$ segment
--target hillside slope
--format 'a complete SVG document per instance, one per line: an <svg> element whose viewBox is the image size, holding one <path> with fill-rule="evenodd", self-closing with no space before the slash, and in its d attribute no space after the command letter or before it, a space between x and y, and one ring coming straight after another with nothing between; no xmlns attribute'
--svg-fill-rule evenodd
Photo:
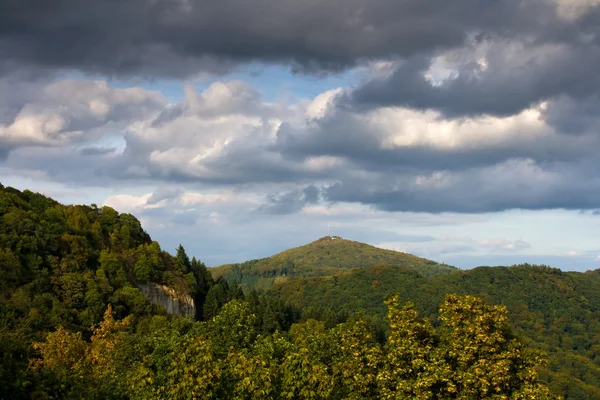
<svg viewBox="0 0 600 400"><path fill-rule="evenodd" d="M197 271L161 249L142 228L140 222L131 214L120 214L110 207L63 205L43 195L29 191L21 191L0 185L0 398L20 398L32 382L27 370L28 360L35 353L32 344L60 326L87 337L91 334L90 327L102 321L107 305L111 304L116 319L132 315L137 321L154 316L166 316L165 309L150 302L140 289L152 292L157 303L162 302L169 306L173 314L180 314L179 299L184 300L186 313L193 314L193 296L198 294Z"/></svg>
<svg viewBox="0 0 600 400"><path fill-rule="evenodd" d="M236 281L246 288L250 287L266 289L276 282L281 282L293 277L331 276L349 271L356 268L364 268L379 265L401 266L415 271L424 276L443 274L456 271L456 268L412 255L405 253L379 248L364 243L343 239L336 236L326 236L306 245L289 249L269 257L237 264L227 264L210 270L215 278L222 276L229 281Z"/></svg>
<svg viewBox="0 0 600 400"><path fill-rule="evenodd" d="M381 301L388 295L399 292L403 300L411 300L422 315L434 318L438 311L438 305L447 293L469 294L481 297L491 304L503 304L508 306L510 319L515 333L526 338L530 344L550 354L550 365L544 369L542 376L554 392L561 394L567 399L600 399L600 271L590 271L586 273L564 272L554 268L526 265L511 267L481 267L471 270L442 275L425 277L408 268L380 266L356 270L346 274L330 277L293 278L275 285L273 289L284 301L300 310L305 318L315 318L327 320L333 309L340 315L348 315L363 309L376 320L383 320L385 310Z"/></svg>

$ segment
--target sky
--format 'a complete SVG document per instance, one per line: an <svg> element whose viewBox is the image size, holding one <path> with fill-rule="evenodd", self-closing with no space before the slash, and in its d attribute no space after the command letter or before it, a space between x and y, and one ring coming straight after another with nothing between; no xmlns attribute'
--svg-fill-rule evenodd
<svg viewBox="0 0 600 400"><path fill-rule="evenodd" d="M600 268L600 0L149 0L37 1L3 0L0 4L0 184L39 192L68 204L104 204L139 217L145 230L169 252L181 243L193 255L212 266L268 256L329 234L415 254L462 268L530 262L579 271Z"/></svg>

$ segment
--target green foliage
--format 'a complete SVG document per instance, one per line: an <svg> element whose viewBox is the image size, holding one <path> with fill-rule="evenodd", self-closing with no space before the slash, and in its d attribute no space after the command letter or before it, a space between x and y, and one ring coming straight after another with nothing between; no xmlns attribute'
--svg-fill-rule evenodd
<svg viewBox="0 0 600 400"><path fill-rule="evenodd" d="M30 370L41 375L45 378L37 389L38 395L53 396L71 399L78 399L84 392L86 398L93 399L112 398L117 399L126 397L124 391L127 385L120 379L126 365L120 364L118 358L123 350L126 331L132 320L131 316L119 321L113 319L110 305L104 315L104 320L99 324L91 329L93 333L89 342L83 340L81 332L70 332L61 326L55 331L48 334L43 342L35 343L34 348L39 351L39 358L30 359Z"/></svg>
<svg viewBox="0 0 600 400"><path fill-rule="evenodd" d="M60 328L52 340L65 341L65 351L77 353L81 343L95 334L91 327L101 322L108 304L112 303L115 314L119 319L131 315L138 319L165 312L152 305L137 287L138 282L150 281L165 284L165 275L171 278L173 288L186 294L186 285L183 275L176 267L175 258L161 251L158 243L152 242L136 218L128 214L120 214L109 207L83 206L64 206L42 195L28 191L21 192L9 187L0 188L0 398L28 398L34 394L39 397L49 396L68 397L71 389L75 398L79 396L76 389L63 387L61 381L72 372L61 369L59 360L54 368L43 368L52 372L43 376L27 368L28 360L40 352L43 348L34 349L32 343L40 341L48 333Z"/></svg>
<svg viewBox="0 0 600 400"><path fill-rule="evenodd" d="M332 309L343 315L350 315L358 310L364 309L380 338L386 327L382 320L386 310L382 305L383 298L395 292L400 292L402 301L414 301L414 310L429 319L436 318L439 312L438 305L448 293L469 294L485 299L488 303L503 304L510 310L509 321L515 333L524 338L527 344L549 354L549 364L540 371L540 378L549 385L552 390L568 399L595 399L600 397L600 274L593 272L582 273L566 272L543 266L520 265L512 267L482 267L471 270L436 276L424 277L409 269L390 266L377 266L358 270L332 277L295 278L274 286L273 290L288 306L301 310L301 319L315 318L325 320Z"/></svg>
<svg viewBox="0 0 600 400"><path fill-rule="evenodd" d="M348 399L376 399L382 393L378 386L377 379L378 372L383 366L383 351L370 330L364 315L359 315L357 320L339 325L332 330L334 343L338 344L332 359L332 370L335 381L336 391L336 397Z"/></svg>
<svg viewBox="0 0 600 400"><path fill-rule="evenodd" d="M212 321L194 323L186 319L162 320L153 318L145 328L136 332L128 330L130 319L115 321L109 309L88 342L78 333L70 333L61 327L35 346L40 350L40 357L33 360L31 369L61 382L60 396L68 398L83 392L88 398L175 399L209 399L213 398L250 399L507 399L551 399L555 397L537 379L537 369L543 360L525 348L520 340L512 337L508 329L505 307L484 305L480 300L467 296L448 296L442 305L440 327L436 329L429 323L418 318L411 305L401 307L397 296L388 301L389 339L384 346L374 340L364 316L329 329L321 322L313 320L294 325L286 337L279 334L257 335L254 316L247 302L237 300L229 301Z"/></svg>
<svg viewBox="0 0 600 400"><path fill-rule="evenodd" d="M205 302L203 306L203 316L205 320L210 320L216 316L220 308L224 305L227 300L226 289L220 284L214 284L210 289L207 294Z"/></svg>
<svg viewBox="0 0 600 400"><path fill-rule="evenodd" d="M417 271L422 275L427 276L455 272L455 268L408 254L374 247L366 244L335 237L327 236L307 245L287 250L268 258L250 261L240 264L223 265L212 270L214 277L223 277L229 281L237 281L247 288L268 289L274 284L280 283L294 277L331 276L339 274L341 269L345 270L370 267L376 265L384 265L401 266Z"/></svg>
<svg viewBox="0 0 600 400"><path fill-rule="evenodd" d="M209 337L212 342L216 344L220 351L227 352L235 349L239 350L249 348L256 338L256 316L252 313L248 303L237 300L232 300L224 306L218 314L211 320L207 324L210 333Z"/></svg>
<svg viewBox="0 0 600 400"><path fill-rule="evenodd" d="M208 293L214 283L213 279L205 264L199 261L194 256L190 263L190 268L196 283L195 290L196 319L202 319L204 315L204 310L203 306L206 301Z"/></svg>

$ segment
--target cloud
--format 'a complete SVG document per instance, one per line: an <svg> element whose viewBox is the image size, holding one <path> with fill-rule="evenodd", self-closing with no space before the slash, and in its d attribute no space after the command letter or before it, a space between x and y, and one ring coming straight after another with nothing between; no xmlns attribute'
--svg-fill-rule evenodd
<svg viewBox="0 0 600 400"><path fill-rule="evenodd" d="M215 2L196 0L128 0L117 3L99 1L84 4L74 0L60 0L47 4L5 0L0 7L0 59L16 64L42 68L76 70L113 76L188 76L200 73L219 73L230 70L239 64L254 61L290 65L295 69L319 74L325 71L336 71L355 65L363 60L402 57L430 51L460 47L472 36L529 34L535 39L566 34L574 19L561 18L554 3L541 1L522 2L517 0L486 2L475 0L460 0L449 2L434 0L412 0L399 2L391 0L364 0L292 1L254 0L242 2L229 0Z"/></svg>
<svg viewBox="0 0 600 400"><path fill-rule="evenodd" d="M567 165L562 164L544 166L527 159L515 159L500 164L455 173L447 172L438 172L422 175L387 176L381 172L367 183L360 180L349 180L334 184L324 189L324 199L335 202L357 202L374 206L387 211L444 212L460 212L469 213L502 211L512 209L569 209L573 210L595 208L600 201L600 183L598 177L591 177L589 181L582 178L599 164Z"/></svg>
<svg viewBox="0 0 600 400"><path fill-rule="evenodd" d="M373 0L279 1L125 0L120 2L59 0L48 3L7 0L0 3L0 175L35 185L65 184L71 190L94 190L105 194L106 203L138 216L169 245L174 229L222 261L231 261L232 248L224 244L234 231L240 254L256 257L255 248L279 249L313 240L315 235L342 234L363 241L395 244L423 255L454 257L534 251L528 243L546 243L545 238L516 240L508 232L478 233L462 241L449 231L465 225L475 229L516 210L581 210L592 215L600 210L600 133L600 78L596 70L600 60L600 1L575 0L487 1L475 0ZM251 76L256 86L230 78L248 76L252 67L293 71L293 96L274 97L278 76ZM328 89L310 99L298 99L322 83ZM336 88L318 79L352 69L352 73L335 76ZM589 244L558 249L563 257L571 248L580 253ZM182 99L169 91L180 83ZM283 229L299 242L275 234ZM257 227L272 236L257 235ZM429 238L429 230L444 231Z"/></svg>
<svg viewBox="0 0 600 400"><path fill-rule="evenodd" d="M0 75L15 75L14 70L24 70L37 77L52 74L37 71L77 71L98 76L140 79L167 77L185 78L227 73L251 63L284 65L295 70L322 76L358 66L371 66L371 75L347 95L345 105L355 110L384 106L398 106L421 110L435 110L447 117L486 115L504 116L516 114L541 102L562 97L579 102L596 94L600 86L596 68L600 59L599 37L600 3L576 0L532 1L509 0L490 2L460 0L449 3L436 0L412 0L399 2L391 0L309 1L304 2L263 0L210 2L198 0L127 0L116 6L103 1L83 5L73 0L54 1L51 6L6 0L0 9L0 56ZM214 86L207 95L214 101L202 104L206 107L221 108L219 101L233 95L247 111L248 100L258 100L243 88L238 93L232 85ZM184 111L174 106L154 122L159 123ZM321 106L307 112L314 117L323 111ZM21 101L17 98L10 103L13 113ZM230 98L226 106L237 107ZM101 112L103 105L98 103L97 112Z"/></svg>
<svg viewBox="0 0 600 400"><path fill-rule="evenodd" d="M280 193L268 196L265 203L264 203L257 209L261 212L272 214L286 214L295 213L303 209L307 205L315 204L319 203L320 197L320 189L312 185L310 185L301 190L290 191L285 193Z"/></svg>
<svg viewBox="0 0 600 400"><path fill-rule="evenodd" d="M111 195L105 199L103 204L114 208L120 212L132 213L151 226L166 229L182 225L193 226L200 223L209 224L225 224L229 218L235 218L239 221L243 219L245 214L252 214L253 210L260 204L259 200L249 193L236 193L229 191L213 191L194 192L184 191L181 187L166 185L159 187L152 192L139 195L123 194L123 193Z"/></svg>
<svg viewBox="0 0 600 400"><path fill-rule="evenodd" d="M114 208L120 212L124 212L129 213L142 210L148 206L148 200L152 195L151 193L141 196L137 196L126 194L119 194L110 196L104 201L104 205Z"/></svg>
<svg viewBox="0 0 600 400"><path fill-rule="evenodd" d="M483 238L477 239L469 237L429 237L424 240L416 240L409 238L400 237L392 242L385 242L378 245L379 247L416 254L425 257L439 260L449 256L465 255L498 254L515 254L531 248L530 244L522 240L510 240L502 238Z"/></svg>
<svg viewBox="0 0 600 400"><path fill-rule="evenodd" d="M117 151L117 147L98 147L93 146L89 147L81 148L80 152L82 155L91 156L96 156L100 155L100 156L109 154L114 153Z"/></svg>
<svg viewBox="0 0 600 400"><path fill-rule="evenodd" d="M590 111L586 127L575 134L564 134L547 116L565 119L570 100L550 101L509 116L476 116L458 119L446 118L438 111L422 111L398 107L382 107L358 113L336 106L336 99L348 89L325 92L310 101L291 103L265 101L254 87L238 81L216 82L201 92L188 86L181 102L170 103L157 93L138 88L113 88L105 82L83 82L68 80L51 83L37 90L41 95L25 102L13 121L0 128L0 143L7 157L4 166L13 170L39 172L49 179L63 182L84 184L92 180L98 185L128 187L133 183L169 188L153 194L153 203L176 197L189 190L221 189L254 196L255 211L279 215L317 209L333 204L360 204L389 212L482 213L516 209L598 209L600 188L596 150L600 145L600 137L594 129L597 125Z"/></svg>
<svg viewBox="0 0 600 400"><path fill-rule="evenodd" d="M88 143L100 139L106 139L112 134L120 135L125 127L148 118L161 109L165 107L166 101L161 94L138 88L130 88L122 89L110 87L106 81L88 81L68 79L42 83L34 90L25 85L29 97L22 96L18 104L20 108L16 107L16 102L4 106L2 114L12 116L12 120L6 118L4 124L0 124L0 147L13 149L25 146L65 146L77 143ZM102 155L107 153L88 149L81 152L86 155ZM12 85L19 88L23 85Z"/></svg>
<svg viewBox="0 0 600 400"><path fill-rule="evenodd" d="M465 119L447 119L432 111L418 111L402 108L380 108L364 113L355 113L337 109L325 116L302 127L283 125L279 129L274 147L288 158L299 162L316 157L330 157L340 160L341 168L329 168L331 183L323 185L323 199L332 202L357 202L390 211L443 212L492 212L516 208L531 209L557 208L578 209L594 208L600 199L596 193L600 183L594 171L598 164L594 149L600 144L600 138L596 132L585 132L576 136L563 134L541 118L551 105L531 108L507 117L482 116Z"/></svg>
<svg viewBox="0 0 600 400"><path fill-rule="evenodd" d="M596 42L576 38L563 42L541 44L536 41L529 43L526 38L503 40L493 38L458 50L434 55L418 55L398 64L394 72L386 76L372 78L352 91L345 101L348 106L358 110L365 107L398 106L421 110L437 110L447 117L458 117L484 115L509 116L520 112L544 101L560 98L583 101L597 94L600 88L600 79L596 71L600 58L600 48Z"/></svg>
<svg viewBox="0 0 600 400"><path fill-rule="evenodd" d="M516 240L512 241L504 239L492 238L486 238L482 239L476 240L469 239L466 241L475 243L479 246L490 249L490 250L500 252L510 252L512 253L531 248L531 244L522 240Z"/></svg>
<svg viewBox="0 0 600 400"><path fill-rule="evenodd" d="M179 198L183 193L183 189L179 188L167 187L158 187L147 200L147 204L152 204L150 205L158 204L161 202L167 201Z"/></svg>

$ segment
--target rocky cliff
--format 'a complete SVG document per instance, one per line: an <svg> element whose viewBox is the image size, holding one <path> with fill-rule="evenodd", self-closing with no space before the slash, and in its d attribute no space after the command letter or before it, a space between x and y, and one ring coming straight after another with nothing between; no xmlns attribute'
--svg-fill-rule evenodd
<svg viewBox="0 0 600 400"><path fill-rule="evenodd" d="M167 286L150 283L138 285L143 294L153 303L160 305L165 308L170 315L177 316L195 316L195 306L193 298L191 296L178 294L175 290Z"/></svg>

